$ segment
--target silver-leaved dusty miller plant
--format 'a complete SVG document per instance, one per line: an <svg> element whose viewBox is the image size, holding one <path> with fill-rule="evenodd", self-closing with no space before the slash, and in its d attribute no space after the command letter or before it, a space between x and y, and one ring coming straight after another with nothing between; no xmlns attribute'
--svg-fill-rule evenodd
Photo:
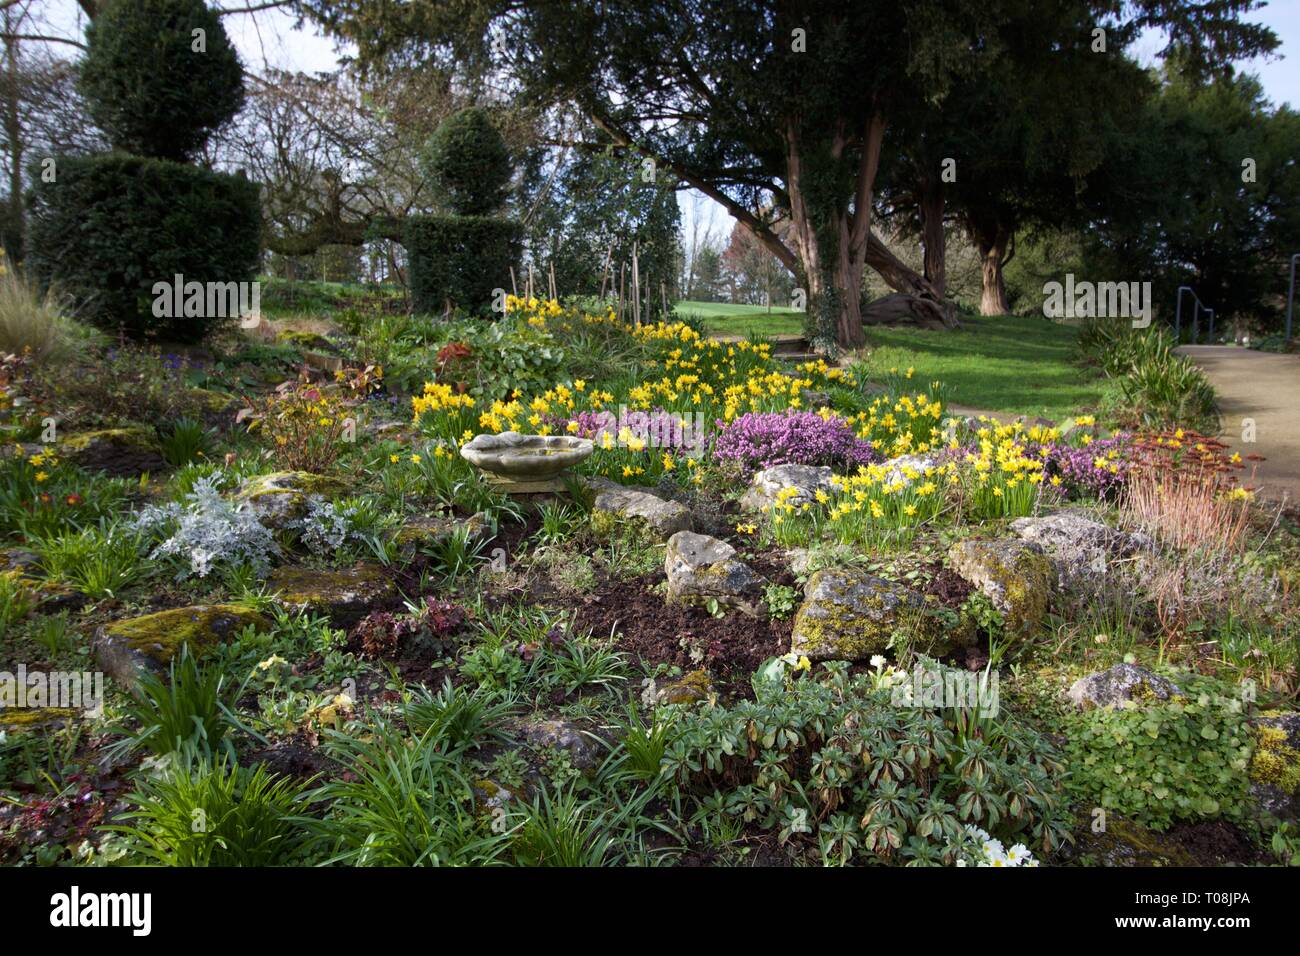
<svg viewBox="0 0 1300 956"><path fill-rule="evenodd" d="M197 480L182 503L172 503L162 506L149 506L141 511L134 524L138 530L155 535L169 535L152 551L151 558L181 556L188 559L189 567L181 569L177 576L178 581L190 575L205 577L215 564L249 565L259 577L269 569L270 558L280 555L280 551L270 531L262 524L246 503L233 503L222 496L211 477Z"/></svg>
<svg viewBox="0 0 1300 956"><path fill-rule="evenodd" d="M308 511L306 515L288 523L288 527L298 531L301 543L312 553L318 555L332 554L338 551L352 534L351 527L352 508L339 509L332 503L318 496L308 498Z"/></svg>

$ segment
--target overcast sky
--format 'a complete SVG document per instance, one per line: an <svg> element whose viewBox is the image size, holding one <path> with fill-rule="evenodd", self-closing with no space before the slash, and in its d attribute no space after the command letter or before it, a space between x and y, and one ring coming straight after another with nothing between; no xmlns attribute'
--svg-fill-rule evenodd
<svg viewBox="0 0 1300 956"><path fill-rule="evenodd" d="M257 73L269 68L310 72L328 72L337 66L337 55L333 41L317 34L310 24L300 30L294 30L294 18L279 10L264 10L254 13L225 16L224 23L247 67ZM1276 104L1288 104L1294 109L1300 109L1300 0L1275 0L1249 16L1250 20L1269 25L1281 39L1281 56L1270 60L1253 60L1242 65L1244 69L1259 75L1267 96ZM54 35L79 38L84 27L84 19L75 0L45 0L42 13ZM1154 34L1141 38L1135 52L1142 61L1149 64L1162 45L1161 38ZM730 229L725 212L711 201L701 204L715 230L724 233ZM694 203L682 201L683 215L688 225ZM222 6L233 9L249 0L223 0Z"/></svg>

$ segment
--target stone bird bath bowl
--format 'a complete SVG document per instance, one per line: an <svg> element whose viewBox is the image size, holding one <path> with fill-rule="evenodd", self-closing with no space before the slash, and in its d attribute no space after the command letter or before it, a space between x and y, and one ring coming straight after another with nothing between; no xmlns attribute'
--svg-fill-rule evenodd
<svg viewBox="0 0 1300 956"><path fill-rule="evenodd" d="M461 447L461 455L484 472L488 479L508 492L523 493L550 492L562 490L561 473L590 456L595 449L592 440L567 436L535 436L509 431L498 434L480 434Z"/></svg>

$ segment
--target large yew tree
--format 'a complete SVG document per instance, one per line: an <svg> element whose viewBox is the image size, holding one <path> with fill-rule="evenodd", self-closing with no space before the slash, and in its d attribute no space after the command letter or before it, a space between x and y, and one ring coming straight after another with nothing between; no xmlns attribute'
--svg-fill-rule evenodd
<svg viewBox="0 0 1300 956"><path fill-rule="evenodd" d="M870 264L892 286L915 296L946 322L953 316L937 288L893 257L871 231L872 199L886 130L894 118L939 102L954 82L989 69L1003 56L999 27L1029 18L1032 0L462 0L302 0L304 7L336 34L356 42L366 62L434 60L474 69L538 105L576 104L613 139L654 160L657 168L718 201L799 278L817 334L851 348L864 342L860 304L863 270ZM1072 0L1102 20L1138 25L1170 24L1173 33L1196 32L1210 47L1252 0ZM777 219L789 220L781 235L774 226Z"/></svg>

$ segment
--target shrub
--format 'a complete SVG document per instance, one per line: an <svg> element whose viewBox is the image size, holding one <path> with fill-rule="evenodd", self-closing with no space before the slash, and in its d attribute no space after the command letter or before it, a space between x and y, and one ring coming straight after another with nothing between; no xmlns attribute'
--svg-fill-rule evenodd
<svg viewBox="0 0 1300 956"><path fill-rule="evenodd" d="M410 259L409 277L413 309L418 313L440 313L454 306L476 314L488 314L492 309L494 290L505 288L509 280L509 270L520 254L522 233L518 223L484 216L431 216L410 218L406 221L403 241Z"/></svg>
<svg viewBox="0 0 1300 956"><path fill-rule="evenodd" d="M54 284L72 300L80 316L103 329L135 338L149 337L182 343L195 343L228 320L218 315L155 317L153 285L183 276L186 282L240 282L252 280L259 258L260 229L259 186L243 178L160 160L111 154L99 156L59 158L57 183L37 182L33 195L30 266L42 286Z"/></svg>
<svg viewBox="0 0 1300 956"><path fill-rule="evenodd" d="M459 111L442 122L430 138L421 158L423 168L435 187L441 191L448 207L459 216L488 216L497 211L505 201L512 172L510 152L485 110L471 107Z"/></svg>
<svg viewBox="0 0 1300 956"><path fill-rule="evenodd" d="M1053 477L1059 478L1068 491L1081 495L1090 495L1102 500L1113 500L1122 488L1128 475L1129 465L1127 454L1131 437L1126 433L1120 433L1112 437L1098 440L1085 445L1075 446L1063 443L1044 444L1040 449L1046 451L1045 460Z"/></svg>
<svg viewBox="0 0 1300 956"><path fill-rule="evenodd" d="M142 155L175 160L189 159L206 141L210 133L237 114L244 100L241 63L216 13L201 0L133 0L108 4L86 29L87 50L79 73L79 87L93 121L106 133L115 148Z"/></svg>
<svg viewBox="0 0 1300 956"><path fill-rule="evenodd" d="M307 381L284 383L268 396L247 399L251 412L242 412L239 421L247 420L249 431L258 433L265 439L278 466L285 469L324 473L334 464L347 442L353 440L349 430L355 428L351 396L334 388L326 388ZM348 379L344 386L357 396L364 396L371 387L368 369Z"/></svg>
<svg viewBox="0 0 1300 956"><path fill-rule="evenodd" d="M858 438L846 421L833 416L826 419L814 412L797 412L775 413L755 412L741 415L725 427L717 438L714 453L718 459L738 462L749 472L781 464L827 465L839 468L854 468L877 461L878 457L871 443Z"/></svg>
<svg viewBox="0 0 1300 956"><path fill-rule="evenodd" d="M110 349L92 356L84 363L50 363L36 370L33 376L33 387L43 405L58 408L63 420L76 421L81 428L136 422L166 422L185 417L196 418L204 411L183 380L184 361L175 354L163 355L156 350L127 347Z"/></svg>
<svg viewBox="0 0 1300 956"><path fill-rule="evenodd" d="M167 536L150 554L153 559L179 557L187 561L177 573L178 581L190 575L205 577L215 564L250 566L256 574L263 574L268 569L271 557L279 554L279 549L270 531L262 525L246 504L236 505L222 496L213 477L197 479L182 503L145 507L135 519L135 529L141 533Z"/></svg>

